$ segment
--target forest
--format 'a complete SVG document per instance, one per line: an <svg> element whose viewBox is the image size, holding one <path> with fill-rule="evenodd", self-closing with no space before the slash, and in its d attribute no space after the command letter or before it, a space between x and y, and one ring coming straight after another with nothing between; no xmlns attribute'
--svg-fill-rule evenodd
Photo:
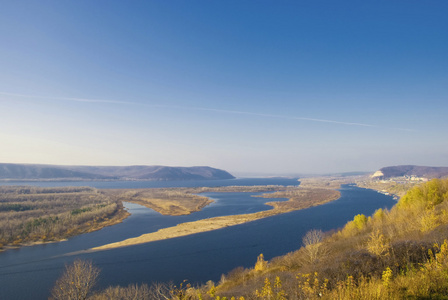
<svg viewBox="0 0 448 300"><path fill-rule="evenodd" d="M372 216L358 215L341 229L325 233L317 229L309 231L302 240L302 248L267 262L261 253L255 260L253 268L238 268L222 276L219 282L210 281L200 286L192 286L186 281L179 284L168 283L136 284L125 287L117 286L95 291L92 284L83 293L89 299L212 299L216 300L249 299L448 299L448 179L434 179L410 189L391 210L378 209ZM52 296L55 299L64 299L67 295L60 294L61 286L70 291L70 280L67 276L73 273L77 265L86 265L85 270L95 273L95 281L101 271L90 262L75 261L73 265L67 266L64 274L55 285Z"/></svg>
<svg viewBox="0 0 448 300"><path fill-rule="evenodd" d="M86 187L72 187L50 188L15 186L5 186L0 188L0 249L10 246L17 246L25 244L40 242L58 241L77 234L97 230L105 226L117 223L128 215L122 208L122 204L117 199L94 188Z"/></svg>

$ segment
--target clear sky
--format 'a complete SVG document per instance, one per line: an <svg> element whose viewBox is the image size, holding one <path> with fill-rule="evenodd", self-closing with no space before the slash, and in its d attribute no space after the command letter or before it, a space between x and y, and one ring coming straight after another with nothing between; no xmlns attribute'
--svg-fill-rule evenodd
<svg viewBox="0 0 448 300"><path fill-rule="evenodd" d="M117 1L109 0L45 1L1 1L0 11L0 162L99 165L159 165L182 166L207 165L238 173L245 172L278 174L371 171L390 165L407 164L448 166L448 1L415 0L341 1L327 0L291 1L237 0L215 1Z"/></svg>

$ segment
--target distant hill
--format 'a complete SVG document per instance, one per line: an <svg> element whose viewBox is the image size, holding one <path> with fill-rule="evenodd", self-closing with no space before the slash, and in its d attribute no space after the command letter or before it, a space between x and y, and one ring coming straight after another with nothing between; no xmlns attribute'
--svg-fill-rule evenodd
<svg viewBox="0 0 448 300"><path fill-rule="evenodd" d="M16 164L0 163L0 180L96 180L152 180L156 181L181 180L202 180L225 179L233 179L235 177L226 171L205 166L197 167L179 167L157 166L70 166L48 165L22 164Z"/></svg>
<svg viewBox="0 0 448 300"><path fill-rule="evenodd" d="M432 167L426 166L404 165L398 166L391 166L382 168L374 173L371 178L386 179L394 177L411 176L429 178L427 179L436 178L440 178L448 176L448 167Z"/></svg>

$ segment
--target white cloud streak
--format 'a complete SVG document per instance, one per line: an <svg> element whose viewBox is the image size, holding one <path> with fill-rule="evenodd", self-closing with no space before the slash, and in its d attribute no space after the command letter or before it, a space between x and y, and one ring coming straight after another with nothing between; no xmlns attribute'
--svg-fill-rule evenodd
<svg viewBox="0 0 448 300"><path fill-rule="evenodd" d="M315 122L330 123L345 125L355 126L370 127L379 127L374 125L359 123L346 122L330 120L302 117L294 117L282 115L267 114L250 112L242 111L227 110L208 108L194 107L188 109L197 110L210 111L222 113L249 115L262 117L273 118L285 119L294 120L311 121Z"/></svg>
<svg viewBox="0 0 448 300"><path fill-rule="evenodd" d="M56 100L65 101L80 102L95 103L124 104L139 104L137 103L128 102L124 101L108 100L90 99L80 98L56 97L51 97L41 96L29 95L12 93L0 92L0 95L15 97L20 98L26 98L48 100Z"/></svg>
<svg viewBox="0 0 448 300"><path fill-rule="evenodd" d="M335 124L350 126L354 126L376 128L386 128L381 126L369 124L322 119L305 117L297 117L281 115L259 113L246 111L230 110L219 109L213 108L193 107L173 105L153 104L149 104L137 102L112 100L92 99L80 98L58 97L51 97L31 95L12 93L0 92L1 95L19 98L24 98L48 100L70 101L75 102L93 103L112 104L143 106L153 108L161 108L181 110L206 111L211 112L230 114L247 115L252 116L290 120L294 120L315 122ZM413 129L399 128L390 128L390 129L415 132Z"/></svg>

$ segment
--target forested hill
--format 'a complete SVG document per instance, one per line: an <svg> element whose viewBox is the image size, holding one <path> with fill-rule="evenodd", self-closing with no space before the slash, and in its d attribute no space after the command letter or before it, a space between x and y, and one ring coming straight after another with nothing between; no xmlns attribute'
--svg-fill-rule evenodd
<svg viewBox="0 0 448 300"><path fill-rule="evenodd" d="M205 166L197 167L179 167L157 166L70 166L48 165L26 164L16 164L0 163L0 180L75 180L152 180L156 181L179 180L202 180L225 179L233 179L235 177L226 171Z"/></svg>
<svg viewBox="0 0 448 300"><path fill-rule="evenodd" d="M394 177L409 176L421 177L430 178L440 178L448 176L448 167L432 167L426 166L404 165L398 166L391 166L382 168L378 171L373 174L372 178L381 178L385 179Z"/></svg>

